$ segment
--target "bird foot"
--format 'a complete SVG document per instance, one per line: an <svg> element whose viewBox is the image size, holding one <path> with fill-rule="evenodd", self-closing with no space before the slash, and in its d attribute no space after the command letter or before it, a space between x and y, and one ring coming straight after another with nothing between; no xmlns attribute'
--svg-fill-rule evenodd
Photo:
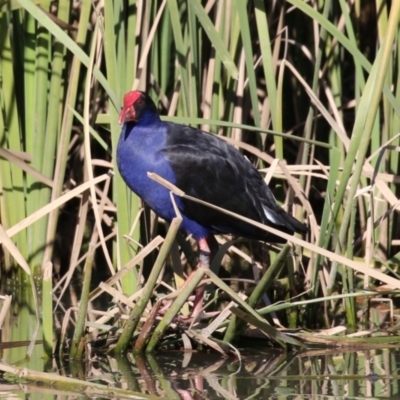
<svg viewBox="0 0 400 400"><path fill-rule="evenodd" d="M158 310L157 314L162 316L166 315L165 314L168 310L172 304L173 300L169 299L170 300L163 300L162 303L162 307Z"/></svg>
<svg viewBox="0 0 400 400"><path fill-rule="evenodd" d="M206 312L202 311L196 315L193 315L193 312L190 316L179 315L175 318L177 322L187 325L192 324L206 320L214 317L220 313L220 311Z"/></svg>

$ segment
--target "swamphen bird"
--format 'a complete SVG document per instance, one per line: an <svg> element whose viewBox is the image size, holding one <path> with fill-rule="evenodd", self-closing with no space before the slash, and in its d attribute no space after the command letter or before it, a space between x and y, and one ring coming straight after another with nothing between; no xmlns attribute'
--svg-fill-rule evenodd
<svg viewBox="0 0 400 400"><path fill-rule="evenodd" d="M147 176L147 172L154 172L175 185L189 195L290 234L306 232L306 227L293 217L285 212L277 203L271 191L255 167L235 148L217 136L188 126L162 121L154 102L144 92L132 91L125 95L123 108L118 119L123 126L117 149L117 163L121 174L129 188L144 200L156 214L168 221L176 217L169 190ZM283 242L280 238L245 222L200 204L175 196L175 200L183 218L181 228L192 235L197 240L199 248L199 265L209 267L211 259L218 247L214 234L219 233L228 234L268 242ZM197 288L192 315L197 315L202 306L204 288Z"/></svg>

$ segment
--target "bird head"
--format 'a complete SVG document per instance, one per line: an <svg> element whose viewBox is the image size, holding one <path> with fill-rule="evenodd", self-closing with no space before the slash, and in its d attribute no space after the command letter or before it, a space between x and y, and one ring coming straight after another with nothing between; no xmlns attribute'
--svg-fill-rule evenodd
<svg viewBox="0 0 400 400"><path fill-rule="evenodd" d="M123 124L132 121L137 122L143 114L147 113L151 113L157 115L157 110L155 105L151 98L147 96L144 92L138 91L129 91L124 97L124 104L119 116L119 124Z"/></svg>

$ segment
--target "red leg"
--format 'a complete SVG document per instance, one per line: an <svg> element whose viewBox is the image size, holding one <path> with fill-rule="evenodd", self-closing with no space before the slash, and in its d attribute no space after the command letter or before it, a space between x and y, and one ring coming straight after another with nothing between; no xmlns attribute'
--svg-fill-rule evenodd
<svg viewBox="0 0 400 400"><path fill-rule="evenodd" d="M205 268L209 268L212 260L216 254L218 248L218 244L214 236L210 235L209 237L200 239L198 242L199 250L199 262L196 268L202 267ZM197 288L195 292L195 296L193 308L191 315L195 318L201 310L203 303L203 298L205 290L205 286L203 285Z"/></svg>
<svg viewBox="0 0 400 400"><path fill-rule="evenodd" d="M218 243L213 235L208 236L210 237L200 239L198 242L199 250L199 261L196 267L196 269L200 267L206 268L210 268L211 261L215 256L217 252L219 247ZM199 312L200 312L203 305L203 298L205 290L205 286L203 285L197 288L195 292L195 296L193 309L191 313L191 317L196 317ZM160 314L164 314L170 306L173 300L168 300L158 312ZM183 288L191 278L191 277L195 271L192 271L186 279L182 286L179 288Z"/></svg>

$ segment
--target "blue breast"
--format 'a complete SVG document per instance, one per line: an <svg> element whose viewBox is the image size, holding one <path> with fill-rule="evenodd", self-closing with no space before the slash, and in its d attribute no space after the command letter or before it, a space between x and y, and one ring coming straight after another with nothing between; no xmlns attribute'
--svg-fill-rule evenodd
<svg viewBox="0 0 400 400"><path fill-rule="evenodd" d="M117 149L117 162L120 173L129 188L145 201L156 214L168 221L172 220L176 216L170 196L170 191L147 176L147 172L154 172L175 185L176 179L174 172L169 164L162 151L165 145L167 137L167 128L163 122L159 120L155 123L149 124L125 123L120 136ZM183 220L181 226L185 230L193 235L197 240L206 237L211 233L209 229L192 220L185 216L183 204L180 198L175 196L176 202L182 213Z"/></svg>

